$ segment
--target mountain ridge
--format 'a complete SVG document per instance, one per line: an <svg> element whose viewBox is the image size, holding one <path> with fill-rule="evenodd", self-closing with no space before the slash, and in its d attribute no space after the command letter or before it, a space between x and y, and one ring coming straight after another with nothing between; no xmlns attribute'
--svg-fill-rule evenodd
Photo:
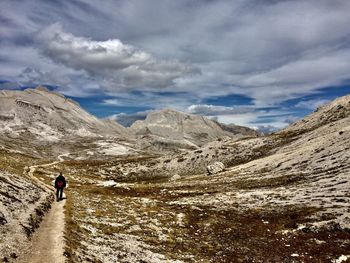
<svg viewBox="0 0 350 263"><path fill-rule="evenodd" d="M193 148L193 145L202 146L212 141L226 137L231 137L238 139L249 136L259 136L259 134L250 128L244 127L244 130L239 126L232 126L229 128L225 125L212 120L204 116L191 114L186 113L167 108L165 109L154 111L149 113L144 121L139 120L132 124L128 129L134 134L138 136L150 136L155 142L159 138L164 139L173 140L174 144L180 141L188 144L188 148Z"/></svg>
<svg viewBox="0 0 350 263"><path fill-rule="evenodd" d="M34 89L29 88L22 91L12 90L1 90L0 95L0 132L9 138L27 138L32 142L50 143L76 139L80 140L98 138L111 138L137 141L135 147L146 150L171 151L199 147L214 140L228 136L238 138L247 135L258 135L248 128L242 129L234 134L228 129L224 130L224 124L220 124L202 116L189 114L169 109L150 112L147 116L145 121L137 121L130 127L126 128L113 119L99 119L86 111L77 102L58 93L50 91L45 87L40 86Z"/></svg>

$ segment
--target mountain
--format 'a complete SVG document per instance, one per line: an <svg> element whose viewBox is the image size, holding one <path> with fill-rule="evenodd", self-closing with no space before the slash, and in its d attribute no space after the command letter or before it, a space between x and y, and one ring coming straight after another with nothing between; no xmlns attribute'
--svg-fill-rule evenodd
<svg viewBox="0 0 350 263"><path fill-rule="evenodd" d="M194 149L214 140L228 136L237 139L248 136L258 136L256 132L248 128L236 126L226 126L202 116L192 115L168 109L149 113L145 121L136 121L131 127L126 128L115 121L110 119L99 119L82 109L78 103L60 94L50 91L44 87L38 87L34 89L29 88L23 91L11 90L0 90L0 121L1 147L12 150L16 149L23 153L34 154L40 156L44 155L57 156L68 153L73 156L73 151L79 153L74 156L97 158L91 155L97 152L103 154L107 152L117 154L121 152L126 153L138 149L151 152L158 151L175 151L183 149ZM120 144L120 140L128 144ZM94 151L87 151L90 147ZM116 149L110 151L106 148Z"/></svg>
<svg viewBox="0 0 350 263"><path fill-rule="evenodd" d="M260 132L250 128L233 124L225 124L215 121L213 121L217 123L217 125L225 131L229 132L231 134L238 136L247 136L256 137L261 136L264 134Z"/></svg>
<svg viewBox="0 0 350 263"><path fill-rule="evenodd" d="M236 126L232 127L226 126L202 116L188 114L170 109L163 109L165 110L156 111L149 113L144 121L137 120L129 129L130 132L143 139L145 145L142 147L146 148L147 142L149 147L169 147L173 146L187 148L196 148L212 141L229 136L237 139L247 136L257 136L258 134L251 129Z"/></svg>
<svg viewBox="0 0 350 263"><path fill-rule="evenodd" d="M72 203L81 210L73 209L73 218L79 218L79 226L83 225L85 229L94 229L93 233L89 231L76 231L77 226L71 226L71 232L78 235L70 249L77 260L82 257L85 261L108 262L106 255L122 258L121 262L139 262L138 258L130 258L135 254L147 262L233 262L285 262L338 262L348 260L350 248L350 212L349 208L350 164L350 113L348 109L350 96L345 96L334 101L282 131L270 135L238 140L228 137L213 141L197 149L159 156L113 161L88 167L80 164L70 169L78 179L79 185L87 190L73 189L75 198ZM161 118L163 112L147 120L148 125L141 123L148 133L165 134L164 130L156 130L169 120ZM102 168L109 175L104 186L100 183L92 191L91 173L98 179ZM220 173L208 175L207 166L221 161L226 169ZM106 211L109 220L102 221L100 211ZM135 244L136 240L142 244L142 250L128 244ZM178 114L171 113L173 122L178 124ZM152 247L143 246L148 243L152 234ZM75 167L83 167L90 170L82 172ZM85 187L81 182L86 174L85 178L88 182ZM100 212L85 213L81 211L87 210ZM81 240L88 240L81 246ZM121 172L111 174L111 170ZM114 182L114 187L107 186ZM127 241L131 242L120 248Z"/></svg>
<svg viewBox="0 0 350 263"><path fill-rule="evenodd" d="M49 160L52 144L60 148L68 143L62 140L56 144L52 141L42 149L48 152L37 159L14 151L14 147L21 147L25 144L34 151L38 151L38 147L20 138L30 135L31 130L12 140L12 151L7 150L9 139L4 141L4 136L0 137L0 253L0 261L13 262L30 248L29 241L53 199L48 186L60 170L65 172L70 185L68 199L60 211L50 208L55 212L66 213L65 236L59 243L65 243L67 258L73 262L111 262L116 258L122 262L232 262L232 258L239 261L274 262L338 262L348 260L350 233L349 189L350 183L350 96L344 96L320 108L315 112L283 130L266 136L237 138L228 136L224 126L203 118L169 110L151 113L147 121L138 123L124 132L136 137L129 141L120 141L117 136L108 138L67 136L61 138L71 137L72 146L65 155L58 155L58 161ZM185 148L192 143L196 149L183 150L179 153L132 151L138 142L142 146L153 143L158 143L157 147L176 145ZM223 171L208 175L207 166L221 161L225 167ZM200 146L194 143L205 143L194 136L204 131L212 141ZM9 123L17 118L11 112L2 112L2 123ZM115 123L108 121L103 123L113 131ZM118 153L112 158L106 158L111 152ZM49 233L40 240L47 243ZM133 154L119 154L128 151Z"/></svg>
<svg viewBox="0 0 350 263"><path fill-rule="evenodd" d="M112 140L109 144L114 143L118 140L128 137L125 128L117 123L106 120L100 120L82 109L78 103L60 94L52 92L44 87L40 87L33 89L27 89L23 91L11 90L0 90L0 148L32 155L39 157L46 156L56 157L63 154L75 152L80 152L80 156L87 156L89 147L96 150L93 152L98 152L97 147L103 152L106 147L106 143L102 145L96 142L103 140Z"/></svg>
<svg viewBox="0 0 350 263"><path fill-rule="evenodd" d="M80 137L97 137L111 135L115 136L124 133L125 128L121 125L104 122L98 119L82 109L78 103L60 94L51 92L42 86L35 89L27 89L23 91L6 91L4 90L0 92L0 131L4 133L11 133L12 136L20 136L24 134L30 134L39 140L56 141L65 136L70 135Z"/></svg>
<svg viewBox="0 0 350 263"><path fill-rule="evenodd" d="M202 173L206 172L206 168L207 164L219 161L224 163L226 167L234 167L246 163L250 163L249 169L259 173L259 169L264 170L271 170L274 172L281 172L284 168L290 171L301 172L308 171L313 172L325 168L325 165L332 167L338 163L342 168L338 172L343 172L345 168L349 169L348 165L350 158L350 136L349 132L350 126L350 95L337 99L319 108L313 113L301 120L280 131L270 135L238 140L228 137L223 139L210 142L200 148L170 157L165 155L150 171L151 174L164 173L185 175Z"/></svg>
<svg viewBox="0 0 350 263"><path fill-rule="evenodd" d="M292 132L301 133L313 130L323 125L348 117L350 114L350 94L336 99L328 103L317 108L316 111L301 120L294 123L280 132Z"/></svg>

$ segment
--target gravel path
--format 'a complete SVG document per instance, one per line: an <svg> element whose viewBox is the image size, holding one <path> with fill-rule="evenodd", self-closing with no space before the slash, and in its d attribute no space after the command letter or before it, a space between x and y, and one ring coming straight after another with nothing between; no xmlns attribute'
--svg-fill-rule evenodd
<svg viewBox="0 0 350 263"><path fill-rule="evenodd" d="M50 262L55 263L65 263L64 250L64 231L65 221L64 208L65 200L58 202L54 202L51 209L42 222L39 228L34 235L32 240L32 244L31 253L21 262L36 263L46 263Z"/></svg>
<svg viewBox="0 0 350 263"><path fill-rule="evenodd" d="M50 210L44 218L40 225L39 229L35 231L32 239L30 253L23 258L20 262L25 263L64 263L66 258L64 256L64 249L65 245L64 238L65 218L64 209L65 203L65 199L60 202L53 202ZM59 163L59 160L51 163L41 165L31 166L29 171L29 175L34 179L44 186L53 189L53 187L44 185L38 179L34 177L34 173L37 167L48 167ZM64 198L65 198L65 194L63 194Z"/></svg>

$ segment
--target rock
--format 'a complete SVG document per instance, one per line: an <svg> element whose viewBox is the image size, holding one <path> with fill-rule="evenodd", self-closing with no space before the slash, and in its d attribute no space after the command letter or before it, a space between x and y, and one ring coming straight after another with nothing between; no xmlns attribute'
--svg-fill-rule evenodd
<svg viewBox="0 0 350 263"><path fill-rule="evenodd" d="M182 178L181 177L179 174L176 174L174 175L170 178L170 181L176 181Z"/></svg>
<svg viewBox="0 0 350 263"><path fill-rule="evenodd" d="M332 260L332 262L337 263L346 262L349 257L350 256L341 255L338 259Z"/></svg>
<svg viewBox="0 0 350 263"><path fill-rule="evenodd" d="M0 211L0 225L3 225L7 223L7 221L3 213Z"/></svg>
<svg viewBox="0 0 350 263"><path fill-rule="evenodd" d="M216 174L221 172L224 171L225 167L225 165L221 162L216 162L212 164L207 166L207 171L209 175Z"/></svg>
<svg viewBox="0 0 350 263"><path fill-rule="evenodd" d="M98 184L97 184L98 186L107 187L113 187L118 185L118 183L112 180L108 180L110 181L105 181Z"/></svg>

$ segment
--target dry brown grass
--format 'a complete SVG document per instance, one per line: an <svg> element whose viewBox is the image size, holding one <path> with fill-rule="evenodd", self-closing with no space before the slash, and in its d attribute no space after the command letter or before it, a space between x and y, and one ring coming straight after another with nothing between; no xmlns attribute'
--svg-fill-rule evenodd
<svg viewBox="0 0 350 263"><path fill-rule="evenodd" d="M178 185L164 184L160 182L147 184L137 183L133 186L125 187L99 187L93 184L73 184L67 200L67 233L68 243L67 251L72 263L82 254L77 255L76 251L84 251L84 247L80 244L79 240L91 238L91 233L80 226L87 225L98 230L98 233L106 236L107 240L117 233L130 234L130 228L138 224L140 229L132 231L132 235L136 235L142 240L153 247L152 251L165 255L169 259L180 259L186 262L256 262L316 262L326 262L350 250L350 233L343 230L333 230L322 228L317 231L295 231L299 224L306 224L312 221L312 217L320 208L291 206L285 207L271 207L241 210L238 203L230 208L220 209L216 207L168 204L181 198L207 194L211 195L229 188L248 189L267 187L272 187L297 183L304 178L300 175L260 180L241 180L226 185L218 183L209 183L205 186L195 184L196 180L204 180L209 177L198 177L194 180L184 180L184 184ZM177 222L177 217L180 213L185 215L181 226ZM118 226L108 225L105 220L123 224ZM86 212L88 208L95 209L93 215ZM146 205L142 203L145 198L152 203ZM282 230L289 230L288 234L282 234ZM153 225L152 221L158 221L158 226ZM91 221L98 218L101 222ZM298 258L291 256L298 253ZM160 239L159 233L165 237ZM87 175L90 179L95 176Z"/></svg>

